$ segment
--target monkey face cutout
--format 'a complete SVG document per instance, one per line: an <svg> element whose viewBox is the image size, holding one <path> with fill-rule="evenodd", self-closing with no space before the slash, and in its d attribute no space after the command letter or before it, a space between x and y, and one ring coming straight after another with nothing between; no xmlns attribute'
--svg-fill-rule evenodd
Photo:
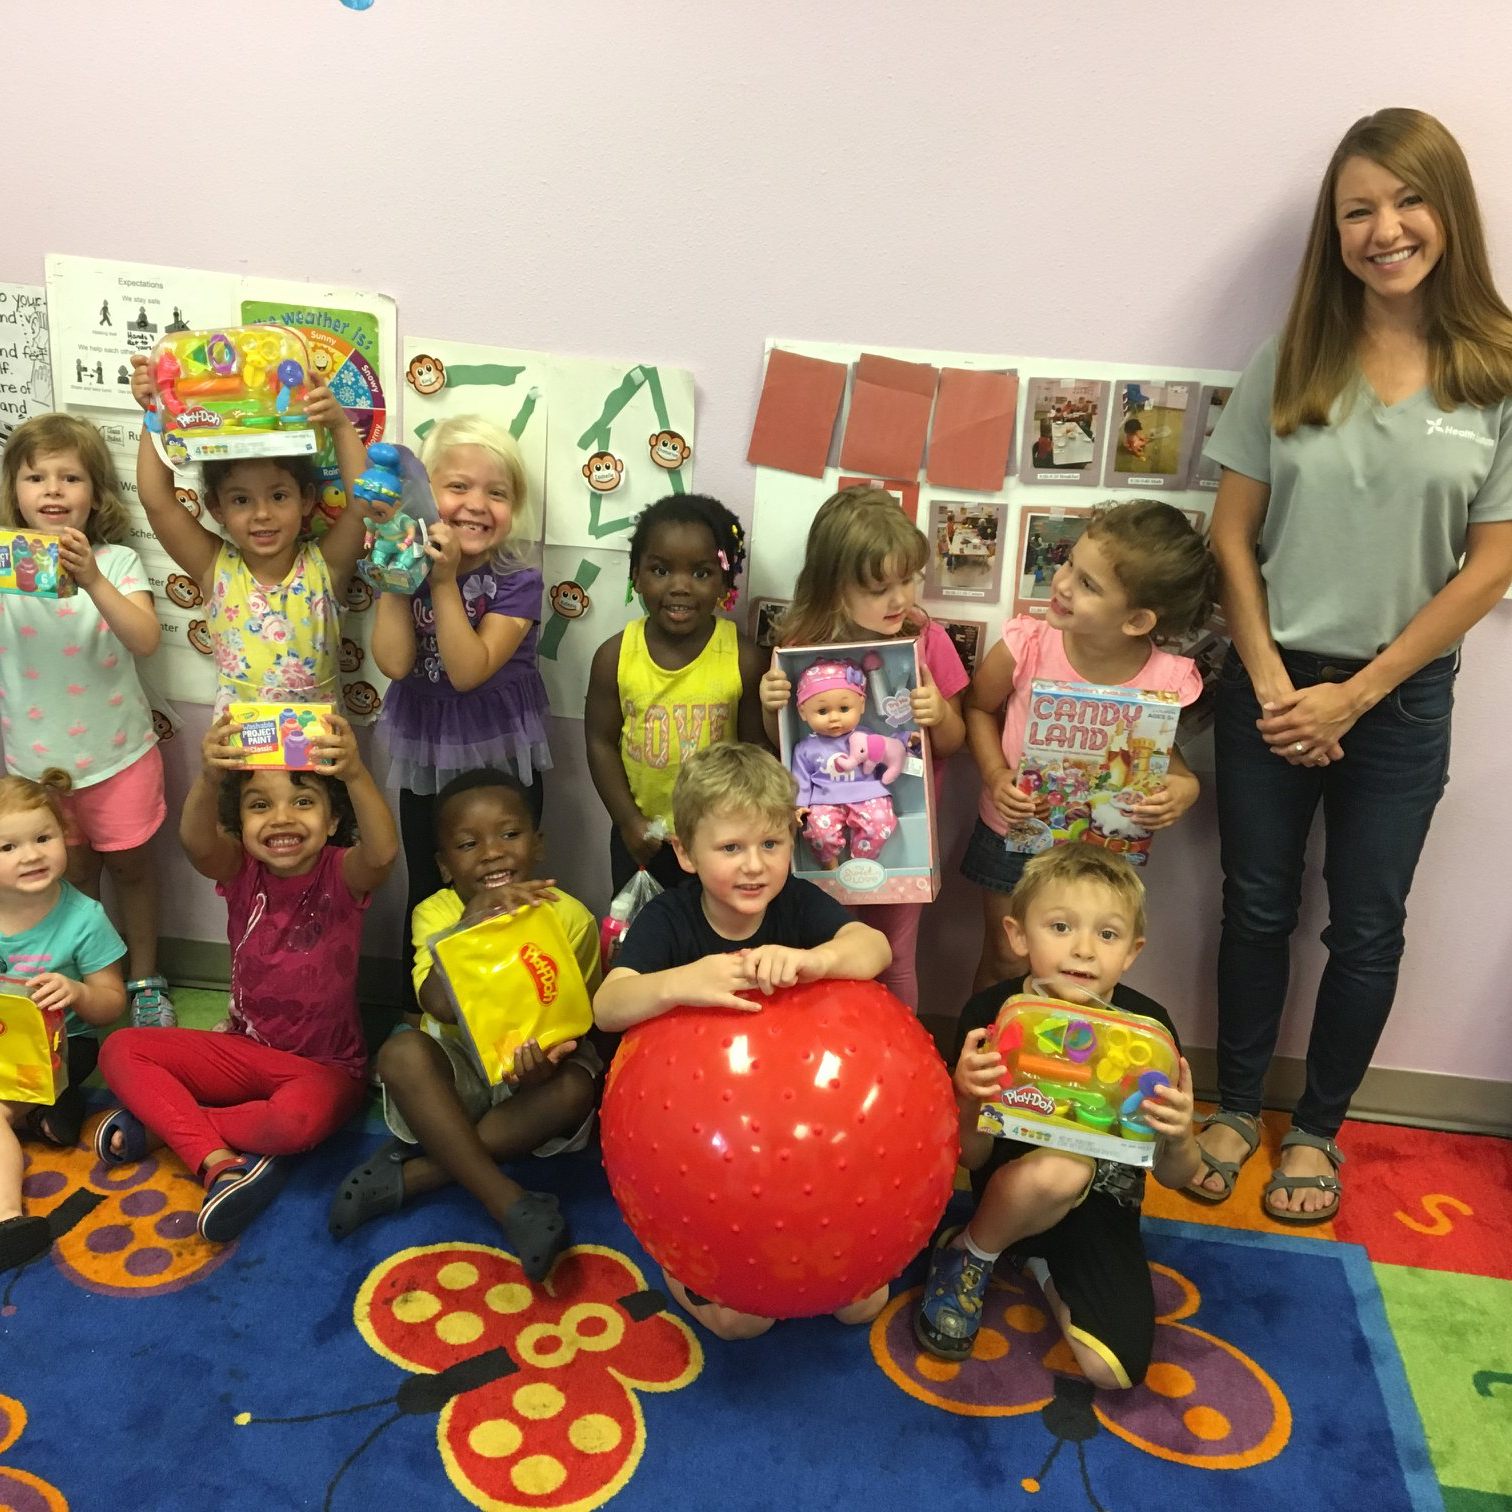
<svg viewBox="0 0 1512 1512"><path fill-rule="evenodd" d="M201 591L196 583L186 575L178 573L168 574L165 581L164 590L170 602L183 609L199 607L204 603Z"/></svg>
<svg viewBox="0 0 1512 1512"><path fill-rule="evenodd" d="M159 744L163 744L175 737L176 731L168 716L160 711L152 709L150 713L153 730Z"/></svg>
<svg viewBox="0 0 1512 1512"><path fill-rule="evenodd" d="M552 586L549 596L553 612L565 619L572 620L582 617L591 606L591 601L585 589L575 582L570 580Z"/></svg>
<svg viewBox="0 0 1512 1512"><path fill-rule="evenodd" d="M214 643L206 621L201 619L196 619L189 622L186 633L188 642L192 648L201 654L211 657L214 653Z"/></svg>
<svg viewBox="0 0 1512 1512"><path fill-rule="evenodd" d="M358 576L354 574L347 586L345 597L346 608L354 612L361 612L372 606L373 594L368 584Z"/></svg>
<svg viewBox="0 0 1512 1512"><path fill-rule="evenodd" d="M174 495L177 502L187 510L197 519L202 516L202 508L197 490L188 488L175 488Z"/></svg>
<svg viewBox="0 0 1512 1512"><path fill-rule="evenodd" d="M679 469L691 454L691 449L678 432L663 429L649 437L649 447L652 460L660 467L669 471Z"/></svg>
<svg viewBox="0 0 1512 1512"><path fill-rule="evenodd" d="M345 685L343 692L343 699L348 712L357 717L366 717L376 712L380 705L380 697L375 687L366 681L358 681Z"/></svg>
<svg viewBox="0 0 1512 1512"><path fill-rule="evenodd" d="M591 489L600 493L607 493L619 487L623 478L624 462L610 452L596 452L590 456L581 470Z"/></svg>
<svg viewBox="0 0 1512 1512"><path fill-rule="evenodd" d="M359 644L346 636L342 638L339 654L339 668L342 673L351 674L358 670L365 659L365 653Z"/></svg>
<svg viewBox="0 0 1512 1512"><path fill-rule="evenodd" d="M406 380L422 397L436 394L445 386L446 380L445 364L441 359L420 353L409 361L406 373Z"/></svg>

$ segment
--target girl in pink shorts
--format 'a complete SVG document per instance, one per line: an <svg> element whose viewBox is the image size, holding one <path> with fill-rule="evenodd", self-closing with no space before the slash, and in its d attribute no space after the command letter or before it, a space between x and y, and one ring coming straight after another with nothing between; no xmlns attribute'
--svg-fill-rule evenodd
<svg viewBox="0 0 1512 1512"><path fill-rule="evenodd" d="M157 962L157 895L146 844L165 819L163 771L149 707L138 677L137 660L157 650L161 632L146 572L136 553L125 545L126 516L116 472L104 440L93 426L70 415L50 414L29 419L13 433L0 462L0 527L20 533L9 542L9 564L19 591L0 595L0 719L8 773L38 779L48 768L63 768L72 780L69 880L83 892L98 898L103 868L113 879L128 953L126 984L135 1025L173 1025L176 1019Z"/></svg>

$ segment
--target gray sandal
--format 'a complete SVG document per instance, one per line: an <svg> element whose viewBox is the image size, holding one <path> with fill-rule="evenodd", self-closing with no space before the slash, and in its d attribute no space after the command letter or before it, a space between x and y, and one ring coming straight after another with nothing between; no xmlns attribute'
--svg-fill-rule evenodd
<svg viewBox="0 0 1512 1512"><path fill-rule="evenodd" d="M404 1163L421 1153L419 1146L391 1137L343 1180L328 1210L328 1231L333 1239L343 1240L369 1220L400 1210L404 1202Z"/></svg>
<svg viewBox="0 0 1512 1512"><path fill-rule="evenodd" d="M1293 1128L1281 1139L1280 1148L1283 1153L1290 1147L1299 1146L1321 1150L1333 1165L1334 1171L1328 1175L1310 1176L1292 1176L1277 1170L1265 1188L1262 1197L1262 1206L1267 1217L1276 1222L1304 1226L1328 1222L1337 1216L1342 1200L1342 1188L1337 1172L1346 1159L1333 1140ZM1274 1192L1289 1195L1296 1190L1315 1189L1334 1194L1334 1201L1331 1205L1313 1212L1281 1212L1272 1207L1268 1199Z"/></svg>
<svg viewBox="0 0 1512 1512"><path fill-rule="evenodd" d="M1260 1122L1258 1116L1219 1109L1198 1121L1201 1129L1215 1124L1227 1128L1239 1135L1246 1143L1245 1154L1237 1161L1225 1161L1215 1158L1199 1144L1199 1152L1204 1168L1193 1180L1200 1180L1211 1174L1219 1177L1223 1183L1222 1191L1215 1192L1190 1184L1184 1189L1187 1195L1211 1205L1218 1205L1228 1200L1232 1193L1240 1169L1256 1151L1260 1142Z"/></svg>

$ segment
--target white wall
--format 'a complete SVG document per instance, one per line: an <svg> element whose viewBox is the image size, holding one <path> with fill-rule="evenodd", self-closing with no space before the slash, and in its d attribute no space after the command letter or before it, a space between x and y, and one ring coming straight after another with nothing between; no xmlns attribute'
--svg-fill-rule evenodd
<svg viewBox="0 0 1512 1512"><path fill-rule="evenodd" d="M773 1L758 5L382 0L357 13L332 0L264 0L243 7L75 4L7 6L0 114L10 190L0 242L0 279L41 282L43 253L54 251L359 284L395 295L405 333L688 365L699 378L698 484L748 513L752 474L743 461L767 334L1175 366L1238 367L1280 317L1317 175L1349 121L1384 104L1413 104L1440 114L1461 139L1476 171L1503 286L1512 293L1512 119L1504 105L1512 16L1495 0L1423 8L1364 0L1245 7L1181 1L1138 8ZM1512 829L1502 771L1512 729L1501 698L1512 641L1512 613L1502 606L1469 638L1451 784L1418 876L1399 1008L1379 1062L1512 1081L1506 993L1512 946L1500 876ZM1194 1043L1210 1043L1219 886L1208 802L1156 850L1152 942L1136 980L1169 1000ZM579 724L558 721L548 811L554 871L600 905L607 889L602 819L582 768ZM956 880L927 919L927 979L964 987L976 944L972 891ZM224 916L164 839L166 933L220 937ZM1322 912L1313 886L1298 959L1298 1009L1316 978ZM955 772L946 836L957 854L972 800L964 760ZM167 751L181 793L198 726ZM395 935L400 908L388 898L373 933ZM1300 1051L1304 1025L1293 1024L1282 1049Z"/></svg>

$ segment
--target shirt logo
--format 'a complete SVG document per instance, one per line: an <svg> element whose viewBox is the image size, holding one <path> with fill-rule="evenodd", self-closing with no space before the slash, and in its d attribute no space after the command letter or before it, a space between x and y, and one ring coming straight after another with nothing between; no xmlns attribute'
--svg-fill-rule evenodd
<svg viewBox="0 0 1512 1512"><path fill-rule="evenodd" d="M1426 417L1427 435L1442 435L1450 437L1469 440L1484 448L1493 448L1496 444L1495 439L1466 428L1446 425L1442 416L1434 416Z"/></svg>

